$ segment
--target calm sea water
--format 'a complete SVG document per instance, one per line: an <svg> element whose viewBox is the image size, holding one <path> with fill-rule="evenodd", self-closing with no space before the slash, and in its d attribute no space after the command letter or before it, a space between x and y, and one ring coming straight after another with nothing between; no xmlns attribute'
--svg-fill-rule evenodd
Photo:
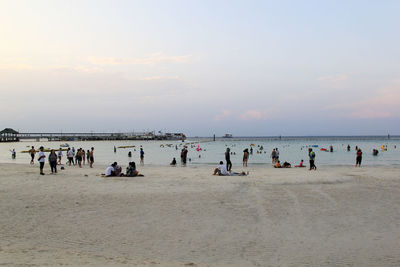
<svg viewBox="0 0 400 267"><path fill-rule="evenodd" d="M355 145L363 150L363 165L377 165L400 166L400 136L394 136L389 139L385 137L313 137L257 138L247 138L217 139L215 142L208 138L190 138L183 143L179 141L89 141L67 142L71 147L88 149L93 146L95 150L95 163L104 165L116 161L125 166L130 161L139 162L139 149L141 145L145 152L145 164L160 165L168 165L174 156L180 163L180 151L185 143L189 150L188 156L191 160L188 165L205 164L217 164L220 160L224 160L224 152L228 146L237 155L230 155L234 166L241 165L244 149L253 145L253 153L249 159L249 164L271 164L270 154L273 148L279 148L281 162L287 161L296 165L302 158L308 164L307 150L309 146L318 145L318 148L313 148L316 153L316 165L355 165ZM23 141L15 143L0 143L0 162L6 162L29 163L30 157L28 153L21 153L22 150L28 150L30 146L50 148L58 149L63 142L49 142ZM119 148L115 154L113 147L126 146L135 144L136 148ZM17 156L15 160L11 159L10 149L16 148ZM330 144L334 149L334 153L320 151L320 147L329 149ZM373 148L380 150L378 156L372 156ZM387 145L388 151L381 151L380 145ZM350 153L346 149L348 144L352 147ZM128 157L128 151L132 151L132 158ZM202 151L196 151L199 145ZM263 146L263 151L259 150L260 146ZM65 151L63 161L65 163ZM170 147L165 145L170 143Z"/></svg>

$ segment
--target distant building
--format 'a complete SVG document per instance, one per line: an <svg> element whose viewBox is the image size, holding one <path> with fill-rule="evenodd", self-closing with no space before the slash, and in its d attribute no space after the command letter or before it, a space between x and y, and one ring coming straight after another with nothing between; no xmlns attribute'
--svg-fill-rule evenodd
<svg viewBox="0 0 400 267"><path fill-rule="evenodd" d="M0 131L0 142L17 142L19 141L19 137L18 136L19 132L18 132L13 129L9 128L5 128L4 130Z"/></svg>

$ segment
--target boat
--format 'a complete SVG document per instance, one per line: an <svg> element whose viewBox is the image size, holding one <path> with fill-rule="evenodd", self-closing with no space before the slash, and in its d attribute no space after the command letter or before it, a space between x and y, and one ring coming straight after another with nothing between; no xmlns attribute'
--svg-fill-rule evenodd
<svg viewBox="0 0 400 267"><path fill-rule="evenodd" d="M44 147L43 152L51 152L51 150L54 150L56 152L61 151L59 150L65 151L69 150L67 148L53 149L49 148L45 148ZM19 153L30 153L30 151L28 150L24 150ZM40 150L36 150L36 153L40 152L38 151Z"/></svg>
<svg viewBox="0 0 400 267"><path fill-rule="evenodd" d="M231 134L226 134L221 137L223 138L233 138L233 135Z"/></svg>
<svg viewBox="0 0 400 267"><path fill-rule="evenodd" d="M68 143L63 143L65 144L60 144L60 147L67 147L68 149L69 145Z"/></svg>
<svg viewBox="0 0 400 267"><path fill-rule="evenodd" d="M116 148L132 148L137 146L134 145L128 145L124 146L119 146Z"/></svg>

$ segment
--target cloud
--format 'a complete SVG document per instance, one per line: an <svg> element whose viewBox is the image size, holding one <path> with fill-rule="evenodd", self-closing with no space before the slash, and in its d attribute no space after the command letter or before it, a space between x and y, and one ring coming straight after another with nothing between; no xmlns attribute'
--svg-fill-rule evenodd
<svg viewBox="0 0 400 267"><path fill-rule="evenodd" d="M255 110L249 110L244 113L239 115L238 118L238 119L243 120L260 120L268 118L262 112Z"/></svg>
<svg viewBox="0 0 400 267"><path fill-rule="evenodd" d="M400 85L395 85L388 88L380 89L375 95L368 97L358 101L349 102L338 104L328 106L323 109L327 110L332 110L342 114L341 116L344 117L360 119L370 119L387 118L399 116L400 112Z"/></svg>
<svg viewBox="0 0 400 267"><path fill-rule="evenodd" d="M127 58L105 57L89 57L88 60L91 64L96 65L106 66L127 65L151 65L159 63L167 62L180 63L187 63L192 55L172 56L166 56L161 53L156 53L148 57L136 58Z"/></svg>
<svg viewBox="0 0 400 267"><path fill-rule="evenodd" d="M148 81L165 80L180 80L180 77L178 76L152 76L148 77L145 77L138 80Z"/></svg>
<svg viewBox="0 0 400 267"><path fill-rule="evenodd" d="M24 63L12 62L0 62L0 70L14 70L18 71L29 70L33 69L33 66L29 64Z"/></svg>
<svg viewBox="0 0 400 267"><path fill-rule="evenodd" d="M223 109L220 114L218 114L214 117L214 121L219 121L227 118L231 116L232 114L233 113L229 110Z"/></svg>
<svg viewBox="0 0 400 267"><path fill-rule="evenodd" d="M323 76L317 78L317 80L323 82L333 84L335 84L349 80L350 76L347 74L337 74L333 75Z"/></svg>

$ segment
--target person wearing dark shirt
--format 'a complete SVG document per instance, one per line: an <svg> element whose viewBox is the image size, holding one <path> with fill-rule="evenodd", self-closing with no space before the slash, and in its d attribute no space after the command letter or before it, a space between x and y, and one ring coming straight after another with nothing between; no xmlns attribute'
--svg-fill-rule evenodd
<svg viewBox="0 0 400 267"><path fill-rule="evenodd" d="M230 158L230 148L227 148L225 154L226 164L228 173L230 170L231 172L232 164Z"/></svg>
<svg viewBox="0 0 400 267"><path fill-rule="evenodd" d="M356 166L355 164L356 168L358 164L358 167L361 167L362 156L362 152L360 148L359 147L356 153Z"/></svg>

